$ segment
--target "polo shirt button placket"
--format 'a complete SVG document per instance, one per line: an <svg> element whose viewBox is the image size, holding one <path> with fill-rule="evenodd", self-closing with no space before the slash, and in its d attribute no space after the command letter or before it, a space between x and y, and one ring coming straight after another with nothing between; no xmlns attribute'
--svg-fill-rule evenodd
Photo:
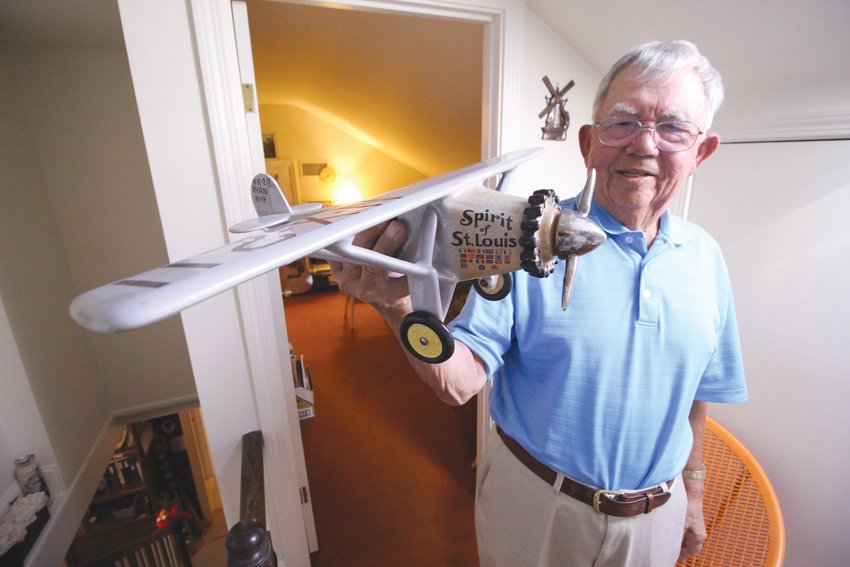
<svg viewBox="0 0 850 567"><path fill-rule="evenodd" d="M649 268L645 263L641 268L639 309L639 322L648 325L658 325L660 316L659 306L653 290L653 279L648 272Z"/></svg>

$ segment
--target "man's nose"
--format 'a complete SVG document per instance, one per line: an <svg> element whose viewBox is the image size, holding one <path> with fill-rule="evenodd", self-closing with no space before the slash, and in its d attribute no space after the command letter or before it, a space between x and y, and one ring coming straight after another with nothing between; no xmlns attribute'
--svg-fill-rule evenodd
<svg viewBox="0 0 850 567"><path fill-rule="evenodd" d="M659 152L654 136L654 127L642 125L634 140L626 147L627 152L636 153L643 155L657 155Z"/></svg>

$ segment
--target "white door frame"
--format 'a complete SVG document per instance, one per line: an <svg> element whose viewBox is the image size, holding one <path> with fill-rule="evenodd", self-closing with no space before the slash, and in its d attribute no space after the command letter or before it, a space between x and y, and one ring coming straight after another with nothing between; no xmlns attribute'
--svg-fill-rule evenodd
<svg viewBox="0 0 850 567"><path fill-rule="evenodd" d="M280 286L277 276L259 278L238 287L238 299L259 424L265 439L266 485L276 489L267 491L267 523L279 553L279 561L290 566L309 566L309 553L299 494L298 459L304 459L297 419L283 312L280 306ZM190 0L197 52L202 78L217 176L226 225L254 215L246 187L254 173L250 135L246 126L233 18L230 0ZM422 0L415 3L405 0L339 0L332 5L413 15L449 18L483 23L485 27L485 63L482 108L482 157L492 157L506 150L505 140L515 139L517 87L516 83L524 7L519 0L473 0L465 2ZM486 393L478 396L477 454L482 452L490 423ZM327 3L316 0L305 0L299 3L323 6Z"/></svg>
<svg viewBox="0 0 850 567"><path fill-rule="evenodd" d="M493 157L511 149L511 140L517 140L518 122L515 111L518 95L517 83L524 12L524 4L518 0L470 0L466 2L447 0L341 0L331 3L324 0L265 0L270 2L293 3L316 6L337 7L345 6L354 9L378 11L399 14L453 19L484 24L485 28L483 52L484 62L482 92L481 155L482 159ZM491 426L488 396L490 389L486 387L477 397L476 462L483 452Z"/></svg>
<svg viewBox="0 0 850 567"><path fill-rule="evenodd" d="M266 497L266 522L281 563L292 567L310 567L308 539L301 507L299 467L303 457L288 347L281 305L281 291L278 276L274 273L240 285L237 289L238 304L250 383L259 427L263 433ZM225 226L254 215L247 188L255 172L243 101L231 0L189 0L209 126L209 131Z"/></svg>

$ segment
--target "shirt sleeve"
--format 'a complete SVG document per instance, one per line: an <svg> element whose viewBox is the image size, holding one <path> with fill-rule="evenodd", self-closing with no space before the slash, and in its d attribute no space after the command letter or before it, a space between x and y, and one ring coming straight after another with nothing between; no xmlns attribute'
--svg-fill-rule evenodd
<svg viewBox="0 0 850 567"><path fill-rule="evenodd" d="M513 316L513 294L499 301L493 301L483 298L472 289L462 311L449 325L454 338L462 342L484 362L487 377L491 378L503 364L503 355L510 347L512 338Z"/></svg>
<svg viewBox="0 0 850 567"><path fill-rule="evenodd" d="M720 325L717 347L709 362L701 379L695 396L696 400L709 402L732 403L743 402L748 399L748 395L735 310L731 290L731 286L727 276L726 283L728 292L724 316Z"/></svg>

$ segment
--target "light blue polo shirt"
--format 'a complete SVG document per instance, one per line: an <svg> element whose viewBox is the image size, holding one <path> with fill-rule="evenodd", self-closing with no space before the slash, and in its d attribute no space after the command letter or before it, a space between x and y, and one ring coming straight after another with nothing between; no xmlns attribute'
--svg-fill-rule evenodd
<svg viewBox="0 0 850 567"><path fill-rule="evenodd" d="M693 401L740 402L748 399L728 272L717 243L701 228L667 212L661 219L659 234L648 251L642 233L629 230L594 202L590 215L607 232L608 240L595 251L580 258L571 304L565 313L560 306L564 264L560 261L551 277L540 279L516 271L511 294L502 301L489 301L472 292L463 312L449 325L455 337L471 348L483 361L492 380L491 413L497 424L544 464L584 483L606 489L639 489L673 479L684 467L693 443L688 417ZM574 209L574 199L563 204Z"/></svg>

